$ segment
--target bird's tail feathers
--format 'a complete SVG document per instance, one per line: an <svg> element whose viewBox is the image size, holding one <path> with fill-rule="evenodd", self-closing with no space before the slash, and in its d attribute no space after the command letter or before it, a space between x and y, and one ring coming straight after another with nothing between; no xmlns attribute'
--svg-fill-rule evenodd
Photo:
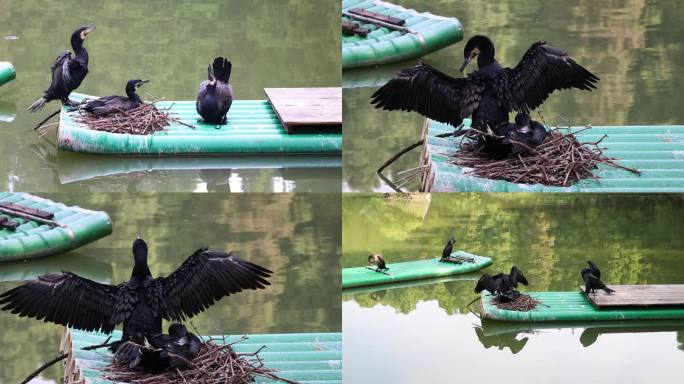
<svg viewBox="0 0 684 384"><path fill-rule="evenodd" d="M212 71L214 76L216 80L223 82L228 83L230 78L232 67L232 63L225 58L221 57L216 57L212 65Z"/></svg>
<svg viewBox="0 0 684 384"><path fill-rule="evenodd" d="M32 113L34 113L43 108L47 101L45 97L41 97L41 98L37 100L31 105L26 109Z"/></svg>
<svg viewBox="0 0 684 384"><path fill-rule="evenodd" d="M611 294L609 293L613 293L616 291L604 285L604 287L602 288L606 293Z"/></svg>

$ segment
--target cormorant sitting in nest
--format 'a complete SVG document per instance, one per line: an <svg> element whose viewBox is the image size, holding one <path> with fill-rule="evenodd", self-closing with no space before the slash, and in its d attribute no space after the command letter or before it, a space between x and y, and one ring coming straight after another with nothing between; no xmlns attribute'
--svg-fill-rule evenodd
<svg viewBox="0 0 684 384"><path fill-rule="evenodd" d="M44 92L43 96L26 109L33 113L39 110L48 102L54 100L60 100L65 105L75 105L68 98L71 92L79 87L88 72L88 63L89 59L87 50L83 45L86 36L96 28L94 24L78 27L71 35L71 45L75 55L72 59L72 52L67 50L57 57L51 67L52 77L52 81L50 87Z"/></svg>
<svg viewBox="0 0 684 384"><path fill-rule="evenodd" d="M178 269L166 277L153 278L147 263L148 247L142 239L136 239L133 244L134 265L130 280L117 285L100 284L70 272L44 275L0 295L0 303L5 305L1 308L16 314L87 331L102 331L110 334L120 322L124 324L122 340L113 344L110 349L115 352L128 340L143 346L145 339L161 334L162 319L182 321L201 312L223 297L240 292L244 289L262 289L271 284L265 279L271 276L272 271L237 257L228 252L216 251L200 248L187 258ZM133 359L141 353L126 353Z"/></svg>
<svg viewBox="0 0 684 384"><path fill-rule="evenodd" d="M494 138L488 137L484 142L484 149L491 158L498 159L502 159L511 155L515 155L528 153L535 148L543 143L548 133L544 126L540 123L531 119L529 115L525 113L517 113L515 119L515 123L501 123L495 128L494 133L502 138Z"/></svg>
<svg viewBox="0 0 684 384"><path fill-rule="evenodd" d="M389 110L415 111L431 119L458 127L464 118L472 115L472 127L485 132L495 129L499 124L508 122L508 113L512 111L528 113L536 108L555 90L574 88L589 91L595 89L599 78L578 64L565 52L542 41L535 43L527 50L518 64L512 68L503 68L495 58L495 46L487 36L476 35L469 40L464 49L464 62L460 69L462 73L473 58L477 57L478 70L469 74L464 78L454 78L424 63L399 71L395 77L373 94L371 103L377 108Z"/></svg>
<svg viewBox="0 0 684 384"><path fill-rule="evenodd" d="M203 343L201 339L194 334L188 331L184 325L177 323L172 323L168 329L168 334L163 334L147 337L149 343L150 349L145 348L141 349L138 346L131 343L125 343L120 347L116 357L121 358L132 367L140 366L146 372L154 374L161 372L169 368L178 369L184 369L188 367L186 362L192 362L199 354Z"/></svg>
<svg viewBox="0 0 684 384"><path fill-rule="evenodd" d="M595 293L597 289L603 290L609 294L615 292L613 289L607 287L600 279L601 273L597 265L591 261L587 261L589 267L581 269L581 274L582 278L585 283L585 294Z"/></svg>
<svg viewBox="0 0 684 384"><path fill-rule="evenodd" d="M380 255L375 253L368 255L368 262L371 264L376 266L376 270L375 271L379 272L383 272L389 270L386 266L384 258Z"/></svg>
<svg viewBox="0 0 684 384"><path fill-rule="evenodd" d="M91 114L102 117L116 113L129 111L139 107L142 103L142 101L136 92L137 88L150 81L148 80L134 79L127 82L125 89L127 97L114 95L102 97L94 100L88 101L83 105L82 109Z"/></svg>
<svg viewBox="0 0 684 384"><path fill-rule="evenodd" d="M198 114L202 116L204 122L211 124L226 124L226 115L230 108L234 97L232 88L229 83L232 67L232 63L223 57L217 57L208 69L208 79L202 82L199 87L197 96L196 107Z"/></svg>

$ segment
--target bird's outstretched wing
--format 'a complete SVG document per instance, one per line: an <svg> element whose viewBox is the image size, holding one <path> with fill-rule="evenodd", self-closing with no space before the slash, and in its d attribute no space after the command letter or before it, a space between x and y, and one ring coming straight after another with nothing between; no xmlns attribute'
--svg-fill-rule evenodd
<svg viewBox="0 0 684 384"><path fill-rule="evenodd" d="M148 300L150 305L163 317L168 320L182 321L203 311L222 297L237 293L245 289L262 289L271 284L265 279L271 276L272 271L260 266L241 259L227 252L211 251L206 248L200 248L194 253L175 271L167 277L163 277L153 280L152 285L148 292Z"/></svg>
<svg viewBox="0 0 684 384"><path fill-rule="evenodd" d="M124 284L117 286L101 284L69 272L59 274L50 274L41 276L36 280L28 282L0 295L0 305L4 305L2 309L20 315L75 328L90 331L101 330L108 333L112 331L117 323L129 317L136 300L135 294L123 294L126 289Z"/></svg>
<svg viewBox="0 0 684 384"><path fill-rule="evenodd" d="M507 68L494 78L496 96L509 110L527 113L539 106L555 90L575 88L583 90L595 90L599 78L577 63L564 51L540 41L532 45L526 52L517 66L513 68Z"/></svg>
<svg viewBox="0 0 684 384"><path fill-rule="evenodd" d="M491 275L487 274L483 274L479 279L476 285L475 289L475 293L479 293L485 290L492 293L498 291L499 287L498 281L494 279Z"/></svg>
<svg viewBox="0 0 684 384"><path fill-rule="evenodd" d="M481 94L485 87L485 82L475 73L471 74L466 78L453 78L424 63L419 63L418 65L399 71L395 77L373 94L371 102L377 108L388 110L414 111L439 122L450 124L455 127L461 124L463 118L470 116L479 105Z"/></svg>

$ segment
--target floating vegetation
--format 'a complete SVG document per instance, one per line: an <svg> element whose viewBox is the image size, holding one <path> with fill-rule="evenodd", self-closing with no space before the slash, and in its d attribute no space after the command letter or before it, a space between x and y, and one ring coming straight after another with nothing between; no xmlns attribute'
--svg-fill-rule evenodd
<svg viewBox="0 0 684 384"><path fill-rule="evenodd" d="M636 174L641 174L638 170L617 164L614 160L603 154L603 149L598 146L607 135L593 143L580 143L575 134L592 128L587 125L584 129L574 132L563 133L559 127L551 130L543 143L535 148L528 148L528 153L500 160L494 160L481 150L476 138L482 133L472 130L462 137L472 140L461 145L461 149L454 155L452 163L470 169L466 172L480 177L526 184L540 184L551 186L567 187L582 179L591 178L600 180L593 174L600 164L623 169Z"/></svg>
<svg viewBox="0 0 684 384"><path fill-rule="evenodd" d="M254 382L255 377L259 376L286 383L296 383L296 382L277 376L274 370L265 367L258 355L261 349L253 353L237 354L231 346L247 339L245 336L233 343L227 343L224 336L220 345L214 341L222 339L211 339L204 343L199 355L192 362L188 362L190 368L183 370L168 370L158 374L151 374L131 369L125 364L115 361L103 369L105 373L104 378L124 383L139 384L159 384L186 383L207 384L211 383L234 384L249 384Z"/></svg>
<svg viewBox="0 0 684 384"><path fill-rule="evenodd" d="M186 124L175 118L171 117L170 110L172 106L160 109L155 106L155 102L150 103L144 103L140 106L129 111L122 111L103 117L99 117L80 110L80 114L73 119L79 123L85 124L89 129L100 131L104 131L112 133L117 133L139 135L145 135L164 130L169 124L173 122L193 128L193 126Z"/></svg>
<svg viewBox="0 0 684 384"><path fill-rule="evenodd" d="M526 312L534 309L542 303L537 300L526 294L522 294L515 299L504 302L500 302L498 298L492 299L492 304L498 308L507 310L518 311L522 311Z"/></svg>

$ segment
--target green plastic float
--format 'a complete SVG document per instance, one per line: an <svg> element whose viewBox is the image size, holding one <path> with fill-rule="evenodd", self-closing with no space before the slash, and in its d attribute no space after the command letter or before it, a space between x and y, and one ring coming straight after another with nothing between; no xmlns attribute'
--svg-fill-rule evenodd
<svg viewBox="0 0 684 384"><path fill-rule="evenodd" d="M562 187L522 184L476 177L467 173L467 169L451 163L451 155L458 150L460 142L459 138L440 138L435 136L455 130L452 126L426 119L423 135L426 141L420 161L422 165L429 165L429 170L423 177L421 183L421 191L428 192L583 192L684 192L684 125L644 126L596 126L578 133L577 137L580 142L594 142L600 139L604 134L608 135L601 143L601 148L608 148L602 152L609 157L617 159L618 164L638 169L642 175L637 175L625 170L607 166L601 164L595 174L600 180L585 179L569 187ZM573 133L585 127L572 127ZM465 119L464 123L467 128L470 124L470 119Z"/></svg>
<svg viewBox="0 0 684 384"><path fill-rule="evenodd" d="M439 262L439 258L406 262L394 263L388 263L386 266L390 269L384 273L380 273L370 269L375 267L364 267L344 268L342 271L342 288L367 286L430 278L447 276L472 272L486 267L492 264L491 258L475 255L462 251L453 252L451 256L460 256L473 258L475 262L464 262L460 264Z"/></svg>
<svg viewBox="0 0 684 384"><path fill-rule="evenodd" d="M13 65L9 62L0 62L0 86L3 85L16 78L16 71Z"/></svg>
<svg viewBox="0 0 684 384"><path fill-rule="evenodd" d="M92 211L75 206L71 207L26 193L0 192L0 203L12 203L49 212L54 213L53 221L59 224L55 226L27 219L0 211L0 215L21 224L14 230L0 228L0 261L7 261L45 256L64 252L81 246L108 235L112 232L111 220L106 212Z"/></svg>
<svg viewBox="0 0 684 384"><path fill-rule="evenodd" d="M362 27L370 29L370 33L365 37L357 35L351 36L342 36L342 69L383 64L407 60L425 55L453 44L463 39L463 28L458 19L433 15L429 13L422 13L386 2L375 0L343 0L342 7L342 21L349 21L357 23ZM400 27L381 26L353 16L349 11L353 9L360 9L404 20L404 24Z"/></svg>
<svg viewBox="0 0 684 384"><path fill-rule="evenodd" d="M608 309L598 309L588 300L583 292L577 291L567 292L528 292L530 296L541 302L535 309L528 311L517 311L501 309L492 304L492 296L486 293L482 295L481 304L481 313L484 318L502 321L537 322L592 321L648 320L671 319L684 319L684 307L662 307L640 308Z"/></svg>
<svg viewBox="0 0 684 384"><path fill-rule="evenodd" d="M333 384L342 382L342 346L341 333L293 333L289 334L271 334L249 335L247 339L232 346L237 353L251 353L266 345L259 355L266 367L278 370L279 376L305 384ZM102 369L111 362L112 354L104 349L93 351L84 351L80 348L105 342L107 335L100 333L66 330L62 338L61 351L69 354L64 373L65 382L83 382L87 384L112 384L116 382L104 379ZM226 336L225 341L230 343L238 340L242 335L237 336ZM272 383L275 381L257 377L255 383ZM121 331L114 331L111 339L116 340L121 337ZM223 336L209 336L218 343L222 343Z"/></svg>
<svg viewBox="0 0 684 384"><path fill-rule="evenodd" d="M330 133L326 130L312 133L288 134L278 119L270 103L265 100L238 100L233 102L227 117L229 122L225 125L215 125L199 122L200 117L196 112L195 101L177 101L159 102L155 104L159 109L169 108L173 117L195 128L173 123L164 130L148 135L135 135L114 133L92 130L74 121L73 117L79 112L68 112L66 108L62 108L57 137L58 147L63 150L83 153L106 154L163 155L191 154L341 154L342 142L342 133ZM72 93L70 98L75 101L95 97Z"/></svg>

